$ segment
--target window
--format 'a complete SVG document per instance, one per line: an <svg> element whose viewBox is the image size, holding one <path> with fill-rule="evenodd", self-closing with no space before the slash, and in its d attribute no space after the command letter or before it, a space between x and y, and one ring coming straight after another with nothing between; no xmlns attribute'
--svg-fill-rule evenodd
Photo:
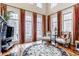
<svg viewBox="0 0 79 59"><path fill-rule="evenodd" d="M14 38L13 38L13 41L16 41L19 42L19 18L21 18L19 17L19 10L15 8L12 11L10 11L10 19L8 20L8 25L14 27ZM17 10L15 11L15 10ZM17 12L16 12L17 11Z"/></svg>
<svg viewBox="0 0 79 59"><path fill-rule="evenodd" d="M37 14L37 38L43 37L42 36L42 15Z"/></svg>
<svg viewBox="0 0 79 59"><path fill-rule="evenodd" d="M73 28L72 23L72 13L70 11L69 13L63 14L63 32L72 32L72 26Z"/></svg>
<svg viewBox="0 0 79 59"><path fill-rule="evenodd" d="M37 3L36 5L37 7L42 8L42 3Z"/></svg>
<svg viewBox="0 0 79 59"><path fill-rule="evenodd" d="M55 37L57 34L58 25L57 27L58 24L56 23L58 22L57 19L57 13L56 15L52 15L51 18L51 32L52 38L56 38Z"/></svg>
<svg viewBox="0 0 79 59"><path fill-rule="evenodd" d="M32 14L31 12L27 12L26 10L25 21L25 37L26 41L32 41L32 17L33 19Z"/></svg>
<svg viewBox="0 0 79 59"><path fill-rule="evenodd" d="M73 30L73 8L72 7L67 9L62 11L62 31L65 32L72 32Z"/></svg>
<svg viewBox="0 0 79 59"><path fill-rule="evenodd" d="M71 42L72 45L73 43L73 7L66 9L62 11L62 31L66 33L72 32L71 33L72 37Z"/></svg>
<svg viewBox="0 0 79 59"><path fill-rule="evenodd" d="M55 7L57 4L58 3L51 3L51 8Z"/></svg>

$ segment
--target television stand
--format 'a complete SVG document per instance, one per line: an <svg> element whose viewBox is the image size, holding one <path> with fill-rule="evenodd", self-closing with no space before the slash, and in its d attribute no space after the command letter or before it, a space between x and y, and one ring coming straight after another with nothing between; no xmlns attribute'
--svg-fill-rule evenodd
<svg viewBox="0 0 79 59"><path fill-rule="evenodd" d="M10 44L12 41L12 39L11 38L7 38L4 40L2 40L2 44L1 47L2 45L1 51L4 52L4 51L9 49L12 45Z"/></svg>

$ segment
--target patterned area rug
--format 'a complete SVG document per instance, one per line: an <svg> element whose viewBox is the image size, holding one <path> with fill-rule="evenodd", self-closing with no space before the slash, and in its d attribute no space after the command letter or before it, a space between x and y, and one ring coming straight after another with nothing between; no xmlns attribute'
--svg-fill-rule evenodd
<svg viewBox="0 0 79 59"><path fill-rule="evenodd" d="M68 56L68 55L63 49L54 47L55 46L51 45L47 47L47 45L45 44L36 44L34 45L29 47L24 50L23 55L24 56Z"/></svg>

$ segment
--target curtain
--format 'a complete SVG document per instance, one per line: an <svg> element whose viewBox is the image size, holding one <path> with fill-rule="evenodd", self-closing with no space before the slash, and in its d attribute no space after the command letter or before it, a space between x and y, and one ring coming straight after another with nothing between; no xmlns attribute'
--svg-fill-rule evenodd
<svg viewBox="0 0 79 59"><path fill-rule="evenodd" d="M57 12L58 24L58 36L60 36L62 31L62 15L60 10L59 12Z"/></svg>
<svg viewBox="0 0 79 59"><path fill-rule="evenodd" d="M49 14L47 18L49 18L47 20L48 24L47 29L48 27L48 31L51 31L51 23L50 16Z"/></svg>
<svg viewBox="0 0 79 59"><path fill-rule="evenodd" d="M75 4L77 5L74 5L74 23L75 21L74 26L74 34L73 32L74 39L73 37L74 41L75 44L75 40L79 40L79 4Z"/></svg>
<svg viewBox="0 0 79 59"><path fill-rule="evenodd" d="M0 15L4 16L5 13L6 15L7 9L7 5L2 3L0 3Z"/></svg>
<svg viewBox="0 0 79 59"><path fill-rule="evenodd" d="M32 31L33 29L32 34L33 34L32 37L32 41L36 41L37 37L36 39L37 35L36 37L37 33L36 34L37 30L37 27L36 29L37 25L37 13L33 12L33 22Z"/></svg>
<svg viewBox="0 0 79 59"><path fill-rule="evenodd" d="M43 31L43 36L46 36L46 16L44 15L42 15L42 23L43 29L42 27Z"/></svg>
<svg viewBox="0 0 79 59"><path fill-rule="evenodd" d="M20 10L20 43L24 43L25 41L25 10L21 9Z"/></svg>

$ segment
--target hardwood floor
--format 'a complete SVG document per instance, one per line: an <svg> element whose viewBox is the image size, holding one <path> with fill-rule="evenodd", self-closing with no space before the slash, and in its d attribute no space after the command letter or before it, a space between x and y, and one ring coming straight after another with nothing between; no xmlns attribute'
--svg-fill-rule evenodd
<svg viewBox="0 0 79 59"><path fill-rule="evenodd" d="M79 56L79 52L73 49L75 48L72 46L69 47L71 48L66 48L61 45L57 45L57 47L62 48L67 52L68 52L70 56ZM15 47L13 46L12 48L0 55L5 56L6 56L11 53L9 52ZM16 46L16 45L15 44L15 46Z"/></svg>
<svg viewBox="0 0 79 59"><path fill-rule="evenodd" d="M68 48L63 47L62 45L58 45L58 47L62 48L67 52L68 52L70 56L79 56L79 52L75 50L76 49L72 46L71 46Z"/></svg>

